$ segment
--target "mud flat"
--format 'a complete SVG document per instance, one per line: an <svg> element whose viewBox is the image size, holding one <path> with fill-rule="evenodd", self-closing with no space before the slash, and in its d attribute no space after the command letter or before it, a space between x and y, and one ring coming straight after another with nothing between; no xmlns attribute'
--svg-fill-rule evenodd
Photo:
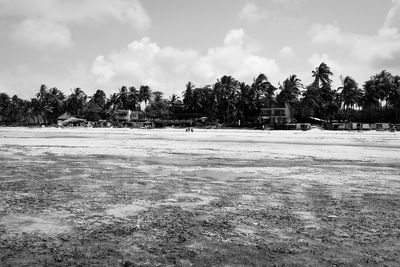
<svg viewBox="0 0 400 267"><path fill-rule="evenodd" d="M298 265L302 266L359 265L377 265L400 266L400 133L378 132L280 131L214 130L196 130L192 133L174 129L157 130L56 128L0 128L0 266L68 266L72 265L125 266L227 266Z"/></svg>

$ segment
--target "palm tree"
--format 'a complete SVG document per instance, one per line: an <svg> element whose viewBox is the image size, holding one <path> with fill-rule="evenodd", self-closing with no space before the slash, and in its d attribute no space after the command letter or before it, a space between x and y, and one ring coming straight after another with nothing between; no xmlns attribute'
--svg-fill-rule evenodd
<svg viewBox="0 0 400 267"><path fill-rule="evenodd" d="M365 94L363 104L364 102L364 107L374 107L379 110L382 108L382 104L385 100L387 105L387 100L392 87L393 87L393 77L390 73L384 70L372 77L366 82L364 86Z"/></svg>
<svg viewBox="0 0 400 267"><path fill-rule="evenodd" d="M300 94L300 90L303 86L300 79L295 75L290 75L283 83L280 87L281 91L277 97L277 101L281 103L288 103L292 104L298 102L298 97Z"/></svg>
<svg viewBox="0 0 400 267"><path fill-rule="evenodd" d="M258 100L263 96L268 100L266 101L270 101L272 100L274 96L274 92L277 88L272 85L268 80L268 79L265 74L259 74L259 76L255 79L253 84L252 87L255 92L256 98Z"/></svg>
<svg viewBox="0 0 400 267"><path fill-rule="evenodd" d="M389 105L393 107L398 108L400 107L400 76L397 75L393 77L392 85L387 97L387 101Z"/></svg>
<svg viewBox="0 0 400 267"><path fill-rule="evenodd" d="M331 85L332 81L329 76L333 75L333 74L328 66L323 61L316 69L315 71L312 71L312 77L314 77L314 81L313 84L318 88L320 88L324 86L325 85Z"/></svg>
<svg viewBox="0 0 400 267"><path fill-rule="evenodd" d="M3 120L7 120L10 118L11 108L12 105L10 97L5 93L0 93L0 116L3 117Z"/></svg>
<svg viewBox="0 0 400 267"><path fill-rule="evenodd" d="M178 111L179 111L182 105L182 102L176 94L172 94L169 99L168 103L170 111L174 114Z"/></svg>
<svg viewBox="0 0 400 267"><path fill-rule="evenodd" d="M81 88L75 88L67 100L67 105L70 112L76 116L77 116L81 115L84 109L86 104L87 96Z"/></svg>
<svg viewBox="0 0 400 267"><path fill-rule="evenodd" d="M152 92L152 99L151 99L149 104L146 108L146 113L148 117L154 118L163 119L169 116L171 114L170 113L167 102L163 97L163 93L159 91L154 91L156 92Z"/></svg>
<svg viewBox="0 0 400 267"><path fill-rule="evenodd" d="M318 93L318 89L312 85L309 85L303 93L303 96L301 100L301 105L302 109L304 109L306 114L315 116L316 114L319 115L318 113L321 103L320 95Z"/></svg>
<svg viewBox="0 0 400 267"><path fill-rule="evenodd" d="M237 117L237 113L236 104L239 95L240 83L235 79L231 76L224 75L220 80L217 80L217 82L214 86L214 111L219 118L226 122Z"/></svg>
<svg viewBox="0 0 400 267"><path fill-rule="evenodd" d="M65 97L64 93L59 90L55 87L51 88L50 88L48 92L49 100L49 104L51 105L52 109L52 115L53 119L54 119L60 115L65 109Z"/></svg>
<svg viewBox="0 0 400 267"><path fill-rule="evenodd" d="M48 94L48 90L46 85L44 84L43 83L40 87L39 91L36 95L36 99L42 102L45 102L46 99Z"/></svg>
<svg viewBox="0 0 400 267"><path fill-rule="evenodd" d="M107 100L105 92L101 90L97 90L91 98L90 102L92 102L96 104L101 108L104 108L106 104Z"/></svg>
<svg viewBox="0 0 400 267"><path fill-rule="evenodd" d="M43 115L43 110L42 106L40 102L37 98L32 98L28 109L30 114L32 114L33 120L34 123L39 124L45 123L45 119Z"/></svg>
<svg viewBox="0 0 400 267"><path fill-rule="evenodd" d="M238 98L237 107L241 120L244 126L248 120L248 118L253 118L258 115L257 104L256 98L254 92L254 90L248 85L244 83L240 83L240 89Z"/></svg>
<svg viewBox="0 0 400 267"><path fill-rule="evenodd" d="M140 110L139 92L134 86L132 86L129 88L128 97L129 102L128 109L133 110Z"/></svg>
<svg viewBox="0 0 400 267"><path fill-rule="evenodd" d="M191 112L194 110L193 105L193 91L195 87L195 85L190 81L186 84L185 89L185 90L183 93L183 101L184 107L187 112Z"/></svg>
<svg viewBox="0 0 400 267"><path fill-rule="evenodd" d="M358 86L358 85L355 80L351 77L350 76L346 76L342 81L343 86L338 88L338 92L339 91L341 90L340 94L345 110L345 116L347 117L348 112L348 108L349 108L353 109L355 105L358 105L361 101L362 95L362 91Z"/></svg>
<svg viewBox="0 0 400 267"><path fill-rule="evenodd" d="M144 101L146 106L148 105L146 104L150 101L152 94L150 87L146 85L141 85L139 89L139 101L142 102Z"/></svg>
<svg viewBox="0 0 400 267"><path fill-rule="evenodd" d="M38 112L37 116L43 118L45 124L49 123L48 122L47 114L51 114L53 112L53 108L50 101L51 98L49 94L49 91L46 85L42 84L40 87L39 91L36 95L36 98L37 102L35 102L36 113L37 112Z"/></svg>

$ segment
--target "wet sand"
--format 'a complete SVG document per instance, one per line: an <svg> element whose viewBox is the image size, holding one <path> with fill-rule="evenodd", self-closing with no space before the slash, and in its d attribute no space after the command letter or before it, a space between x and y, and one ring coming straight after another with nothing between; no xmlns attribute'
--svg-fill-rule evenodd
<svg viewBox="0 0 400 267"><path fill-rule="evenodd" d="M305 131L196 130L190 134L183 129L155 129L149 130L127 129L45 128L0 128L0 262L6 265L106 265L145 266L168 265L195 266L296 264L301 265L400 265L400 227L400 133L378 132L339 132L315 130Z"/></svg>

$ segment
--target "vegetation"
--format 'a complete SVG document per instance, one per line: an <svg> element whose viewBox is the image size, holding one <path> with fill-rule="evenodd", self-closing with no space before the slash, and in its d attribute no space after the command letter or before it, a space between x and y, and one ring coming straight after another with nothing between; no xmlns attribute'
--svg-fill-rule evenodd
<svg viewBox="0 0 400 267"><path fill-rule="evenodd" d="M332 89L331 70L327 64L321 63L312 73L313 80L311 84L304 86L299 78L295 75L291 75L276 87L270 82L265 74L260 74L251 85L241 82L230 76L223 76L212 85L197 87L191 82L187 83L181 99L175 94L166 99L161 91L152 91L149 86L143 85L138 88L122 86L118 92L107 97L103 90L99 90L92 96L87 96L81 88L76 88L67 96L55 87L50 89L42 84L35 98L28 100L21 99L17 96L10 97L5 93L0 93L0 122L8 124L50 124L55 122L58 116L66 112L78 117L93 121L101 119L106 120L112 120L117 109L142 110L148 118L155 119L187 120L195 118L206 117L211 121L232 125L253 126L257 124L261 109L274 104L289 104L298 122L306 122L315 117L326 121L391 122L400 122L400 76L394 75L384 70L373 76L361 86L350 76L341 77L342 86L336 89Z"/></svg>

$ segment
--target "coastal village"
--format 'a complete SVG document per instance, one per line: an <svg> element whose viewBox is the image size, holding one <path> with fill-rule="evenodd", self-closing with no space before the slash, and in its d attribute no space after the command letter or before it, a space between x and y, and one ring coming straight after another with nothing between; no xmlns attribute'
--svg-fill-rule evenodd
<svg viewBox="0 0 400 267"><path fill-rule="evenodd" d="M0 93L0 125L17 126L47 126L66 127L70 126L101 127L151 128L168 127L233 128L280 130L308 130L313 127L329 130L359 130L395 131L400 129L400 76L392 74L384 70L373 76L361 86L350 76L341 79L342 86L336 89L333 88L331 78L333 74L328 65L323 62L312 71L313 82L305 87L296 75L291 75L278 86L274 86L264 74L259 74L250 85L225 75L212 85L197 87L191 82L187 83L181 97L173 93L169 98L164 98L164 93L143 85L139 88L122 86L119 91L107 97L104 91L98 90L90 97L80 88L75 88L68 97L56 87L49 88L45 85L41 86L35 98L24 100L15 95L11 98L5 93Z"/></svg>
<svg viewBox="0 0 400 267"><path fill-rule="evenodd" d="M130 267L200 267L371 266L400 267L400 0L217 0L0 0L0 267L65 267L69 266Z"/></svg>

